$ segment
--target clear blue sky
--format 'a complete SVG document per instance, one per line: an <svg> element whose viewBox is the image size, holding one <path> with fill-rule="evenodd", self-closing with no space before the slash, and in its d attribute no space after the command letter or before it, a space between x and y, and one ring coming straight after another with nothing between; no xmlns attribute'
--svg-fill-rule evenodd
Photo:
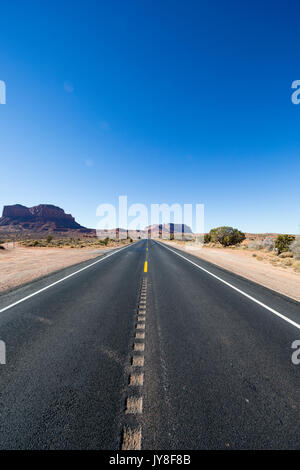
<svg viewBox="0 0 300 470"><path fill-rule="evenodd" d="M7 105L0 105L0 147L1 169L0 205L19 203L30 206L42 203L53 203L72 213L82 225L96 227L96 207L103 202L117 203L118 195L128 194L129 203L204 203L206 210L206 230L218 225L232 225L249 232L280 232L299 233L300 227L300 107L291 103L291 82L300 78L300 4L295 1L206 1L173 0L43 1L10 0L1 4L0 51L0 77L7 85Z"/></svg>

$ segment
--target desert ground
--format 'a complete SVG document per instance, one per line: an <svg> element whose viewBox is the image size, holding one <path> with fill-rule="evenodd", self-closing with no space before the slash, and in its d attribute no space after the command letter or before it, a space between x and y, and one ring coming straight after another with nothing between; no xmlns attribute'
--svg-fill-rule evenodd
<svg viewBox="0 0 300 470"><path fill-rule="evenodd" d="M277 257L274 255L257 250L251 250L227 248L213 248L204 246L197 249L196 247L188 243L175 241L163 241L171 246L182 249L198 257L215 264L234 273L239 275L296 300L300 302L300 269L295 270L292 266L288 266L287 260Z"/></svg>
<svg viewBox="0 0 300 470"><path fill-rule="evenodd" d="M11 243L7 243L4 250L0 250L0 293L11 289L48 274L52 272L83 261L94 258L109 251L112 247L102 247L97 249L93 248L72 248L38 247L25 247Z"/></svg>

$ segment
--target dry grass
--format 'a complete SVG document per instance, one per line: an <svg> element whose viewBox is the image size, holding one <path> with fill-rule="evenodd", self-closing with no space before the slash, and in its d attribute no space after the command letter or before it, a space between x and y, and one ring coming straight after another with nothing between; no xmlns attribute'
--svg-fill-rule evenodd
<svg viewBox="0 0 300 470"><path fill-rule="evenodd" d="M296 260L295 262L294 260L293 267L295 270L295 271L300 272L300 260Z"/></svg>
<svg viewBox="0 0 300 470"><path fill-rule="evenodd" d="M129 244L129 240L115 240L111 239L103 240L96 237L76 238L69 237L55 238L53 236L53 240L47 241L47 238L30 239L26 239L18 241L19 246L29 247L66 248L88 248L111 247L115 247L121 245Z"/></svg>
<svg viewBox="0 0 300 470"><path fill-rule="evenodd" d="M288 258L286 260L285 258L282 264L284 266L293 266L293 264L294 264L292 259Z"/></svg>

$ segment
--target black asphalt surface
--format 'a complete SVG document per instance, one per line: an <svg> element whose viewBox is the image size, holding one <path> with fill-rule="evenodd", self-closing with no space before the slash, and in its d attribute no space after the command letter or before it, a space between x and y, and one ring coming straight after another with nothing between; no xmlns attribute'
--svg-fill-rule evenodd
<svg viewBox="0 0 300 470"><path fill-rule="evenodd" d="M125 403L128 392L128 376L142 277L148 278L145 348L144 384L141 390L143 398L143 413L138 417L142 430L142 449L299 449L300 367L291 363L291 343L300 337L300 330L196 267L153 240L146 241L141 240L84 270L24 301L0 314L0 339L6 342L8 364L0 366L0 449L120 449L122 428L126 424ZM300 304L281 295L181 251L172 249L300 324ZM0 297L0 310L85 266L91 265L91 260L76 267L67 268ZM148 273L143 273L146 256L148 261Z"/></svg>

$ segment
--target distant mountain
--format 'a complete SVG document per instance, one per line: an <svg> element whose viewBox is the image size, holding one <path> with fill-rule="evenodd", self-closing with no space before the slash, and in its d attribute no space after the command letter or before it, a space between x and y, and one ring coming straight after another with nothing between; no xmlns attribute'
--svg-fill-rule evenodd
<svg viewBox="0 0 300 470"><path fill-rule="evenodd" d="M2 216L0 219L0 233L30 234L45 233L52 232L65 233L74 232L78 233L95 234L95 230L89 229L82 226L76 222L74 217L70 214L66 214L63 209L53 205L47 204L42 204L29 208L19 204L16 205L4 206Z"/></svg>
<svg viewBox="0 0 300 470"><path fill-rule="evenodd" d="M117 228L113 230L95 230L84 227L77 223L71 214L67 214L59 207L48 204L42 204L35 206L29 208L20 204L4 206L2 216L0 219L0 236L14 236L26 238L39 237L43 237L50 233L59 236L97 236L100 238L110 237L125 238L129 236L135 239L148 237L159 238L168 238L172 234L181 234L186 238L192 238L193 234L189 226L182 224L176 224L172 223L164 224L155 224L147 226L144 230L136 230L128 231L121 228Z"/></svg>
<svg viewBox="0 0 300 470"><path fill-rule="evenodd" d="M181 234L182 236L186 236L190 239L192 237L193 233L190 227L185 224L180 224L168 223L166 224L155 224L147 226L145 229L152 237L157 237L161 235L165 235L167 236L171 234Z"/></svg>
<svg viewBox="0 0 300 470"><path fill-rule="evenodd" d="M127 235L134 239L143 238L170 238L170 235L180 235L187 239L193 239L193 233L190 227L184 224L179 224L169 223L167 224L155 224L147 226L144 230L127 230L120 228L105 230L96 229L97 235L101 238L109 237L126 238Z"/></svg>

